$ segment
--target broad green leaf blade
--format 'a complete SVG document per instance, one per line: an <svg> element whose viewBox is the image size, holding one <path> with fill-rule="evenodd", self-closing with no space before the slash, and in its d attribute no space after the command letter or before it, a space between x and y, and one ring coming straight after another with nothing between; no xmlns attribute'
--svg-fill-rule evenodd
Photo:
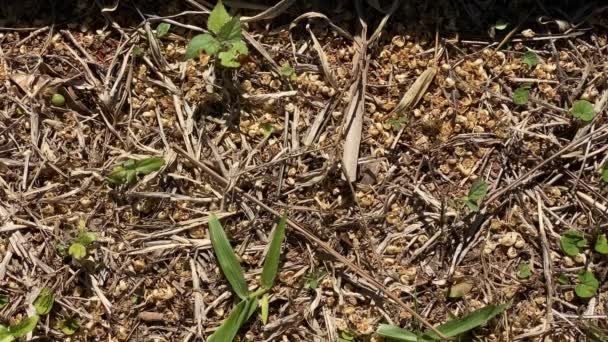
<svg viewBox="0 0 608 342"><path fill-rule="evenodd" d="M523 262L519 265L518 270L517 277L521 279L526 279L530 277L532 273L529 265L527 262Z"/></svg>
<svg viewBox="0 0 608 342"><path fill-rule="evenodd" d="M250 318L256 311L258 309L259 301L259 300L257 296L249 299L250 303L247 315L243 323L243 324L249 320Z"/></svg>
<svg viewBox="0 0 608 342"><path fill-rule="evenodd" d="M213 213L209 219L209 225L210 239L219 264L224 274L231 285L233 291L242 299L246 299L248 296L248 288L241 267L237 258L219 221Z"/></svg>
<svg viewBox="0 0 608 342"><path fill-rule="evenodd" d="M77 320L73 319L69 319L62 322L61 323L61 328L62 332L66 335L72 335L78 330L80 326L80 322Z"/></svg>
<svg viewBox="0 0 608 342"><path fill-rule="evenodd" d="M69 254L73 257L78 260L80 260L86 257L87 252L85 246L79 243L75 243L71 244L68 250L68 254Z"/></svg>
<svg viewBox="0 0 608 342"><path fill-rule="evenodd" d="M263 288L268 289L272 288L276 275L277 275L281 252L282 243L285 235L286 218L286 213L284 213L274 232L269 249L264 262L261 278L261 283Z"/></svg>
<svg viewBox="0 0 608 342"><path fill-rule="evenodd" d="M464 202L467 207L468 207L471 212L475 212L479 211L479 205L475 202L469 199L468 199Z"/></svg>
<svg viewBox="0 0 608 342"><path fill-rule="evenodd" d="M91 232L86 232L84 231L79 234L78 240L76 241L84 246L87 246L96 241L96 234Z"/></svg>
<svg viewBox="0 0 608 342"><path fill-rule="evenodd" d="M215 332L208 338L207 342L231 342L234 338L242 325L246 320L252 300L244 300L240 302L230 314L229 316Z"/></svg>
<svg viewBox="0 0 608 342"><path fill-rule="evenodd" d="M146 175L159 170L165 163L163 158L156 157L152 157L141 160L135 162L135 169L137 174Z"/></svg>
<svg viewBox="0 0 608 342"><path fill-rule="evenodd" d="M571 114L576 117L583 121L588 122L592 121L596 114L593 105L589 101L585 100L577 100L576 102L575 100L571 109Z"/></svg>
<svg viewBox="0 0 608 342"><path fill-rule="evenodd" d="M9 300L8 296L4 295L0 295L0 309L4 308L9 302Z"/></svg>
<svg viewBox="0 0 608 342"><path fill-rule="evenodd" d="M111 183L112 184L118 185L126 183L128 170L126 170L121 166L119 166L114 168L106 178L107 182Z"/></svg>
<svg viewBox="0 0 608 342"><path fill-rule="evenodd" d="M163 22L159 24L156 29L157 37L161 38L168 34L169 30L170 30L171 24Z"/></svg>
<svg viewBox="0 0 608 342"><path fill-rule="evenodd" d="M217 38L221 41L227 41L240 40L241 36L241 32L240 21L238 17L234 17L229 20L226 24L222 26L218 34L217 33Z"/></svg>
<svg viewBox="0 0 608 342"><path fill-rule="evenodd" d="M213 33L218 34L223 26L230 21L231 17L226 10L224 6L220 0L216 5L210 14L207 22L207 26L208 30L212 31Z"/></svg>
<svg viewBox="0 0 608 342"><path fill-rule="evenodd" d="M268 295L264 294L260 302L261 314L262 323L265 325L267 324L269 313L269 304Z"/></svg>
<svg viewBox="0 0 608 342"><path fill-rule="evenodd" d="M596 295L599 285L599 281L595 277L593 273L589 271L584 271L578 274L578 283L575 288L575 292L578 297L583 298L590 298Z"/></svg>
<svg viewBox="0 0 608 342"><path fill-rule="evenodd" d="M508 304L496 305L489 305L483 308L477 310L462 318L449 321L437 327L437 330L447 337L454 337L478 327L484 324L497 315L509 308L511 304L507 303ZM439 340L439 336L435 332L431 331L425 334L425 336L431 339Z"/></svg>
<svg viewBox="0 0 608 342"><path fill-rule="evenodd" d="M54 296L52 292L48 287L43 288L33 304L36 310L39 315L44 315L48 314L51 310L53 306L54 302Z"/></svg>
<svg viewBox="0 0 608 342"><path fill-rule="evenodd" d="M482 180L478 180L473 183L469 191L468 195L468 199L472 200L478 203L486 196L488 188L488 184Z"/></svg>
<svg viewBox="0 0 608 342"><path fill-rule="evenodd" d="M571 256L576 256L579 252L579 248L586 247L587 241L579 231L573 230L568 230L567 232L560 236L560 246L562 250L566 255Z"/></svg>
<svg viewBox="0 0 608 342"><path fill-rule="evenodd" d="M10 334L14 337L20 337L24 336L35 329L39 319L39 315L34 315L25 319L18 324L14 326L9 327Z"/></svg>
<svg viewBox="0 0 608 342"><path fill-rule="evenodd" d="M527 65L531 68L539 64L540 61L537 55L532 51L527 51L524 55L522 59L523 63Z"/></svg>
<svg viewBox="0 0 608 342"><path fill-rule="evenodd" d="M12 342L14 339L8 328L3 325L0 324L0 342Z"/></svg>
<svg viewBox="0 0 608 342"><path fill-rule="evenodd" d="M208 34L200 34L195 36L194 36L188 45L185 56L186 59L190 59L198 57L199 53L201 49L205 51L205 53L211 56L217 54L220 48L220 44L217 39Z"/></svg>
<svg viewBox="0 0 608 342"><path fill-rule="evenodd" d="M405 330L393 325L384 324L380 324L376 332L380 336L388 338L395 341L409 342L430 341L430 340L417 335L410 331Z"/></svg>
<svg viewBox="0 0 608 342"><path fill-rule="evenodd" d="M513 93L513 102L517 105L524 105L528 103L529 97L529 88L523 87L524 86L517 88Z"/></svg>
<svg viewBox="0 0 608 342"><path fill-rule="evenodd" d="M602 254L603 255L608 255L608 240L606 236L606 234L602 234L598 236L594 246L594 250L598 253Z"/></svg>

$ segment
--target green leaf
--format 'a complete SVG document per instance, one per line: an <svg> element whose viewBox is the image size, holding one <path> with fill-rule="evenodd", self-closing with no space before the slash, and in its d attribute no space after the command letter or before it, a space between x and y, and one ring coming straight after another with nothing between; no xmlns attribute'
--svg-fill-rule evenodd
<svg viewBox="0 0 608 342"><path fill-rule="evenodd" d="M146 175L159 170L165 163L164 158L154 157L143 159L135 162L135 169L138 175Z"/></svg>
<svg viewBox="0 0 608 342"><path fill-rule="evenodd" d="M268 295L264 294L260 302L261 314L262 323L265 325L267 324L269 313L269 302Z"/></svg>
<svg viewBox="0 0 608 342"><path fill-rule="evenodd" d="M530 86L522 85L513 92L513 102L517 105L524 105L528 103L529 97L529 92Z"/></svg>
<svg viewBox="0 0 608 342"><path fill-rule="evenodd" d="M36 299L33 304L36 310L39 315L44 315L48 314L51 310L53 306L54 302L54 296L50 288L44 287Z"/></svg>
<svg viewBox="0 0 608 342"><path fill-rule="evenodd" d="M484 324L497 315L509 308L511 304L507 303L508 304L496 305L489 305L477 310L462 318L449 321L437 327L437 330L447 337L454 337L478 327ZM439 336L435 332L431 331L424 335L430 339L439 340Z"/></svg>
<svg viewBox="0 0 608 342"><path fill-rule="evenodd" d="M248 296L248 288L241 267L237 258L219 221L213 213L209 219L209 225L210 239L220 267L230 284L234 292L242 299L246 299Z"/></svg>
<svg viewBox="0 0 608 342"><path fill-rule="evenodd" d="M249 299L250 303L247 316L246 317L244 322L243 323L247 322L249 319L256 311L258 309L259 303L258 297L257 296Z"/></svg>
<svg viewBox="0 0 608 342"><path fill-rule="evenodd" d="M168 34L169 30L170 30L171 24L163 22L161 22L157 27L156 29L157 37L161 38Z"/></svg>
<svg viewBox="0 0 608 342"><path fill-rule="evenodd" d="M296 80L297 77L296 76L294 68L288 63L283 65L280 71L281 75L286 77L292 80Z"/></svg>
<svg viewBox="0 0 608 342"><path fill-rule="evenodd" d="M80 326L80 322L78 320L72 319L67 319L69 320L62 321L60 325L61 327L62 332L66 335L72 335L78 330Z"/></svg>
<svg viewBox="0 0 608 342"><path fill-rule="evenodd" d="M560 274L557 278L557 282L563 285L566 285L570 283L570 281L568 277L564 274Z"/></svg>
<svg viewBox="0 0 608 342"><path fill-rule="evenodd" d="M594 246L594 250L599 253L603 255L608 255L608 240L606 235L605 233L598 236Z"/></svg>
<svg viewBox="0 0 608 342"><path fill-rule="evenodd" d="M395 118L391 118L387 119L387 121L392 127L393 131L398 132L404 124L408 122L408 120L406 117L402 116L402 117Z"/></svg>
<svg viewBox="0 0 608 342"><path fill-rule="evenodd" d="M268 138L273 132L274 131L274 127L272 124L268 123L263 123L259 126L262 130L262 131L264 138Z"/></svg>
<svg viewBox="0 0 608 342"><path fill-rule="evenodd" d="M308 274L306 278L305 287L314 290L316 290L320 281L325 277L326 273L326 272L322 270L319 270Z"/></svg>
<svg viewBox="0 0 608 342"><path fill-rule="evenodd" d="M428 341L429 340L410 331L405 330L393 325L385 324L380 324L376 332L380 336L388 338L395 341L409 342Z"/></svg>
<svg viewBox="0 0 608 342"><path fill-rule="evenodd" d="M9 302L9 300L8 296L4 295L0 295L0 309L4 308Z"/></svg>
<svg viewBox="0 0 608 342"><path fill-rule="evenodd" d="M208 338L207 342L229 342L233 340L241 326L246 320L252 300L244 300L240 302L230 314L229 316L215 332Z"/></svg>
<svg viewBox="0 0 608 342"><path fill-rule="evenodd" d="M91 232L87 232L85 231L80 233L76 241L84 246L87 246L96 241L96 234Z"/></svg>
<svg viewBox="0 0 608 342"><path fill-rule="evenodd" d="M529 264L527 262L523 262L519 264L518 269L517 277L521 279L526 279L530 277L532 273L531 272Z"/></svg>
<svg viewBox="0 0 608 342"><path fill-rule="evenodd" d="M502 30L506 29L509 24L509 23L501 19L499 19L494 26L494 28L498 30Z"/></svg>
<svg viewBox="0 0 608 342"><path fill-rule="evenodd" d="M207 29L218 35L222 27L230 21L232 17L228 13L220 0L216 5L210 14L207 23Z"/></svg>
<svg viewBox="0 0 608 342"><path fill-rule="evenodd" d="M52 96L51 101L52 105L55 106L60 107L64 105L65 103L65 99L63 95L57 93Z"/></svg>
<svg viewBox="0 0 608 342"><path fill-rule="evenodd" d="M200 49L204 50L206 54L212 56L217 54L220 48L220 44L217 39L209 34L201 34L194 36L188 45L185 56L186 59L191 59L199 56Z"/></svg>
<svg viewBox="0 0 608 342"><path fill-rule="evenodd" d="M24 336L35 329L39 319L39 315L34 315L25 319L18 324L14 326L9 327L10 334L14 337L20 337Z"/></svg>
<svg viewBox="0 0 608 342"><path fill-rule="evenodd" d="M135 170L126 169L122 166L116 166L113 170L105 179L111 184L119 185L124 184L133 184L135 181Z"/></svg>
<svg viewBox="0 0 608 342"><path fill-rule="evenodd" d="M0 342L12 342L14 339L8 328L3 325L0 324Z"/></svg>
<svg viewBox="0 0 608 342"><path fill-rule="evenodd" d="M590 298L596 295L599 285L599 281L595 277L593 273L589 271L584 271L578 274L578 283L575 288L575 292L578 297L583 298Z"/></svg>
<svg viewBox="0 0 608 342"><path fill-rule="evenodd" d="M72 244L71 244L68 250L68 254L69 254L74 258L77 260L80 260L84 258L87 254L86 247L83 245L79 243L74 243Z"/></svg>
<svg viewBox="0 0 608 342"><path fill-rule="evenodd" d="M478 202L482 200L486 196L488 189L488 184L482 180L476 180L472 185L470 189L467 197L471 200Z"/></svg>
<svg viewBox="0 0 608 342"><path fill-rule="evenodd" d="M220 64L225 67L235 68L240 66L240 64L237 60L238 56L242 54L248 54L248 50L246 44L240 40L238 41L234 41L230 42L231 46L228 50L220 52L218 56L220 59Z"/></svg>
<svg viewBox="0 0 608 342"><path fill-rule="evenodd" d="M217 38L221 41L232 41L241 39L241 32L240 21L238 17L234 17L229 20L226 24L222 26L220 30L217 34Z"/></svg>
<svg viewBox="0 0 608 342"><path fill-rule="evenodd" d="M608 183L608 162L606 162L602 167L601 173L603 182Z"/></svg>
<svg viewBox="0 0 608 342"><path fill-rule="evenodd" d="M479 206L476 202L469 199L465 199L465 200L464 204L468 207L471 212L476 212L480 210Z"/></svg>
<svg viewBox="0 0 608 342"><path fill-rule="evenodd" d="M531 68L539 64L540 61L537 55L537 54L532 51L527 51L523 56L522 60L524 64L528 65Z"/></svg>
<svg viewBox="0 0 608 342"><path fill-rule="evenodd" d="M585 100L577 100L576 102L575 100L571 109L571 114L575 117L580 119L586 122L592 121L596 114L593 105L589 101Z"/></svg>
<svg viewBox="0 0 608 342"><path fill-rule="evenodd" d="M261 278L261 283L263 288L268 289L272 288L276 275L277 275L281 252L281 247L285 234L286 218L287 220L286 213L284 213L274 232L268 252L265 258Z"/></svg>
<svg viewBox="0 0 608 342"><path fill-rule="evenodd" d="M574 230L570 230L560 236L560 245L562 250L566 255L571 256L576 256L579 252L579 248L585 247L587 245L587 241L579 231Z"/></svg>

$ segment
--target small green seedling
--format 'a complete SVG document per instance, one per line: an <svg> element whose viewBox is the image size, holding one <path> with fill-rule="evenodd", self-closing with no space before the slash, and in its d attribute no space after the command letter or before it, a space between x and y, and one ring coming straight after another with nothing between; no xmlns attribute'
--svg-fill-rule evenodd
<svg viewBox="0 0 608 342"><path fill-rule="evenodd" d="M579 253L579 249L587 246L587 241L581 232L574 230L568 230L567 232L560 236L560 246L563 252L567 255L573 257Z"/></svg>
<svg viewBox="0 0 608 342"><path fill-rule="evenodd" d="M577 100L576 102L575 100L571 109L571 114L575 117L585 122L589 122L592 121L596 114L594 108L593 104L586 100Z"/></svg>
<svg viewBox="0 0 608 342"><path fill-rule="evenodd" d="M79 228L80 232L78 236L70 245L67 253L77 260L83 260L87 255L87 249L92 243L96 241L96 234L91 232L87 232L84 220L80 220L79 224Z"/></svg>
<svg viewBox="0 0 608 342"><path fill-rule="evenodd" d="M532 274L530 267L530 266L527 262L523 262L519 264L518 268L517 277L521 279L525 279L529 278Z"/></svg>
<svg viewBox="0 0 608 342"><path fill-rule="evenodd" d="M529 98L529 92L531 88L532 85L528 83L524 83L513 92L513 102L517 105L524 105L528 104Z"/></svg>
<svg viewBox="0 0 608 342"><path fill-rule="evenodd" d="M538 65L540 61L537 55L537 54L532 51L528 51L523 55L522 62L527 65L528 65L528 67L532 68L537 65Z"/></svg>
<svg viewBox="0 0 608 342"><path fill-rule="evenodd" d="M608 240L606 235L605 233L600 235L599 235L596 240L594 247L594 250L598 253L604 255L608 255Z"/></svg>
<svg viewBox="0 0 608 342"><path fill-rule="evenodd" d="M305 283L304 286L307 290L308 289L316 290L318 286L322 279L326 276L327 272L324 270L318 270L308 274L305 279Z"/></svg>
<svg viewBox="0 0 608 342"><path fill-rule="evenodd" d="M578 274L578 283L575 288L575 292L578 297L585 299L593 297L597 292L599 285L599 281L595 277L593 273L589 271L583 271Z"/></svg>
<svg viewBox="0 0 608 342"><path fill-rule="evenodd" d="M559 274L557 278L557 282L561 284L562 285L568 285L570 282L569 278L564 274Z"/></svg>
<svg viewBox="0 0 608 342"><path fill-rule="evenodd" d="M297 80L297 76L293 67L288 63L287 63L282 66L280 71L281 75L293 81Z"/></svg>
<svg viewBox="0 0 608 342"><path fill-rule="evenodd" d="M486 323L494 317L503 312L510 307L510 303L498 305L489 305L477 310L462 318L451 320L435 328L446 337L456 337L476 328ZM381 324L376 333L381 336L387 338L397 341L416 342L440 341L440 337L432 330L423 334L419 332L414 332L403 329L393 325Z"/></svg>
<svg viewBox="0 0 608 342"><path fill-rule="evenodd" d="M220 0L218 2L210 14L207 23L207 27L210 33L199 34L193 37L188 46L185 55L186 59L191 59L198 56L201 50L204 50L207 55L219 57L220 64L225 67L235 68L241 66L237 59L241 55L248 55L248 49L241 37L241 30L239 18L230 16Z"/></svg>
<svg viewBox="0 0 608 342"><path fill-rule="evenodd" d="M63 95L57 93L53 95L51 99L51 102L53 106L60 107L64 106L65 102L65 99Z"/></svg>
<svg viewBox="0 0 608 342"><path fill-rule="evenodd" d="M393 130L393 131L398 132L403 126L405 124L408 122L408 119L404 116L396 118L391 118L387 119L387 123L390 124Z"/></svg>
<svg viewBox="0 0 608 342"><path fill-rule="evenodd" d="M120 185L124 184L131 185L135 184L137 176L149 174L158 170L165 164L164 158L152 157L140 160L128 160L118 166L116 166L106 178L107 182L114 185Z"/></svg>
<svg viewBox="0 0 608 342"><path fill-rule="evenodd" d="M156 29L156 33L158 38L161 38L167 35L171 27L171 24L163 22L159 24Z"/></svg>
<svg viewBox="0 0 608 342"><path fill-rule="evenodd" d="M54 295L48 287L43 288L33 304L39 316L40 315L47 315L51 310L53 306L54 302Z"/></svg>
<svg viewBox="0 0 608 342"><path fill-rule="evenodd" d="M80 327L80 322L77 320L73 319L69 319L64 321L60 322L59 326L61 330L64 334L69 336L74 334Z"/></svg>
<svg viewBox="0 0 608 342"><path fill-rule="evenodd" d="M220 268L230 284L232 289L241 300L222 324L209 338L208 342L217 342L232 341L243 324L248 321L259 305L263 322L267 322L269 301L266 293L272 288L278 271L282 243L285 235L286 215L283 215L272 236L268 251L264 261L261 278L261 288L255 292L250 293L240 264L220 223L215 215L211 215L209 222L209 236Z"/></svg>
<svg viewBox="0 0 608 342"><path fill-rule="evenodd" d="M22 337L33 331L35 329L41 315L46 315L51 311L54 301L54 296L51 290L45 287L40 292L33 305L37 313L23 320L19 323L8 327L0 324L0 342L9 342L13 341L17 338Z"/></svg>
<svg viewBox="0 0 608 342"><path fill-rule="evenodd" d="M485 197L487 193L488 189L488 184L482 180L478 180L472 184L467 196L462 200L464 200L464 204L468 207L471 212L475 212L479 211L479 206Z"/></svg>
<svg viewBox="0 0 608 342"><path fill-rule="evenodd" d="M264 138L268 138L274 131L274 126L270 123L262 123L260 126Z"/></svg>

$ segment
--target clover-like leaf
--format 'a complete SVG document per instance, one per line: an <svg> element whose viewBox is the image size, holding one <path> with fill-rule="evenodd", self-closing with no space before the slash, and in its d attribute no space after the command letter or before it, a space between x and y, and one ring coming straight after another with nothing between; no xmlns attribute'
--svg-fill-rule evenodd
<svg viewBox="0 0 608 342"><path fill-rule="evenodd" d="M188 45L185 55L185 59L190 59L194 58L198 56L200 51L204 50L206 54L212 56L217 54L220 48L220 44L218 40L214 37L207 33L194 36Z"/></svg>
<svg viewBox="0 0 608 342"><path fill-rule="evenodd" d="M593 273L589 271L584 271L578 274L578 283L575 288L575 292L578 297L583 298L590 298L596 295L599 285L599 281L595 277Z"/></svg>
<svg viewBox="0 0 608 342"><path fill-rule="evenodd" d="M523 262L519 264L518 268L517 277L521 279L526 279L530 277L532 273L530 267L530 266L527 262Z"/></svg>
<svg viewBox="0 0 608 342"><path fill-rule="evenodd" d="M223 26L229 22L232 18L226 10L221 0L216 3L216 5L210 14L207 22L207 26L208 30L212 31L213 33L218 34Z"/></svg>
<svg viewBox="0 0 608 342"><path fill-rule="evenodd" d="M595 243L594 248L595 251L603 255L608 255L608 240L606 235L605 233L598 236Z"/></svg>
<svg viewBox="0 0 608 342"><path fill-rule="evenodd" d="M36 310L39 315L44 315L48 314L51 310L53 306L54 302L54 295L48 287L43 288L33 304Z"/></svg>
<svg viewBox="0 0 608 342"><path fill-rule="evenodd" d="M566 255L571 256L576 256L579 252L579 248L585 247L587 245L587 241L584 237L579 231L574 230L570 230L560 236L560 245L562 250Z"/></svg>
<svg viewBox="0 0 608 342"><path fill-rule="evenodd" d="M156 29L157 37L161 38L168 34L169 30L170 30L171 24L163 22L161 22L157 27Z"/></svg>
<svg viewBox="0 0 608 342"><path fill-rule="evenodd" d="M80 327L80 323L78 320L72 319L67 319L69 320L62 321L60 324L61 329L64 334L70 336L68 335L73 335Z"/></svg>
<svg viewBox="0 0 608 342"><path fill-rule="evenodd" d="M396 118L391 118L387 119L387 123L390 124L393 130L393 131L397 132L401 129L404 124L408 122L408 121L407 117L403 116Z"/></svg>
<svg viewBox="0 0 608 342"><path fill-rule="evenodd" d="M87 246L96 241L97 237L95 233L83 231L79 235L76 241L84 246Z"/></svg>
<svg viewBox="0 0 608 342"><path fill-rule="evenodd" d="M18 324L14 326L10 326L8 330L13 337L20 337L24 336L35 329L39 319L39 315L33 315L23 320Z"/></svg>
<svg viewBox="0 0 608 342"><path fill-rule="evenodd" d="M577 100L576 102L575 100L571 109L571 113L574 117L578 118L583 121L588 122L592 121L596 114L593 105L589 101L585 100Z"/></svg>
<svg viewBox="0 0 608 342"><path fill-rule="evenodd" d="M74 258L77 260L80 260L86 257L87 253L86 247L83 245L79 243L74 243L72 244L71 244L68 250L68 254L69 254Z"/></svg>
<svg viewBox="0 0 608 342"><path fill-rule="evenodd" d="M517 105L524 105L528 103L529 97L529 89L532 87L528 85L523 85L519 87L513 92L513 102Z"/></svg>
<svg viewBox="0 0 608 342"><path fill-rule="evenodd" d="M538 65L540 61L537 55L537 54L532 51L528 51L523 55L522 62L532 68L537 65Z"/></svg>
<svg viewBox="0 0 608 342"><path fill-rule="evenodd" d="M296 76L295 69L288 63L287 63L283 65L280 70L281 75L286 77L293 81L297 79L297 74Z"/></svg>

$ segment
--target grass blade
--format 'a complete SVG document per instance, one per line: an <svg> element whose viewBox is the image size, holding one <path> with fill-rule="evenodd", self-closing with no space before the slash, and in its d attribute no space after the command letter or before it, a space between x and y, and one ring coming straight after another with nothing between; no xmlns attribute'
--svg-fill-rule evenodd
<svg viewBox="0 0 608 342"><path fill-rule="evenodd" d="M234 338L242 325L246 320L249 313L250 307L252 303L252 300L244 300L240 302L230 314L229 316L215 332L208 338L207 342L231 342Z"/></svg>
<svg viewBox="0 0 608 342"><path fill-rule="evenodd" d="M402 329L396 326L387 324L380 324L380 325L376 333L381 336L388 338L394 341L408 342L429 341L429 340L423 338L410 331Z"/></svg>
<svg viewBox="0 0 608 342"><path fill-rule="evenodd" d="M478 327L484 324L497 315L501 313L510 307L510 303L499 305L489 305L477 310L462 318L449 321L437 327L437 330L447 337L453 337ZM440 340L439 336L434 332L432 331L425 334L425 337L435 340Z"/></svg>
<svg viewBox="0 0 608 342"><path fill-rule="evenodd" d="M280 258L282 241L283 241L285 234L286 218L286 214L285 212L275 230L272 238L270 247L266 256L263 267L261 280L262 286L266 289L270 289L273 285L278 269Z"/></svg>
<svg viewBox="0 0 608 342"><path fill-rule="evenodd" d="M268 295L266 294L264 294L260 302L261 314L262 323L265 325L267 324L268 318L269 312L268 314L269 308L269 304Z"/></svg>
<svg viewBox="0 0 608 342"><path fill-rule="evenodd" d="M209 220L209 225L210 239L220 267L230 284L234 292L242 299L247 299L248 295L248 288L243 273L242 269L236 256L220 223L216 216L212 214Z"/></svg>

